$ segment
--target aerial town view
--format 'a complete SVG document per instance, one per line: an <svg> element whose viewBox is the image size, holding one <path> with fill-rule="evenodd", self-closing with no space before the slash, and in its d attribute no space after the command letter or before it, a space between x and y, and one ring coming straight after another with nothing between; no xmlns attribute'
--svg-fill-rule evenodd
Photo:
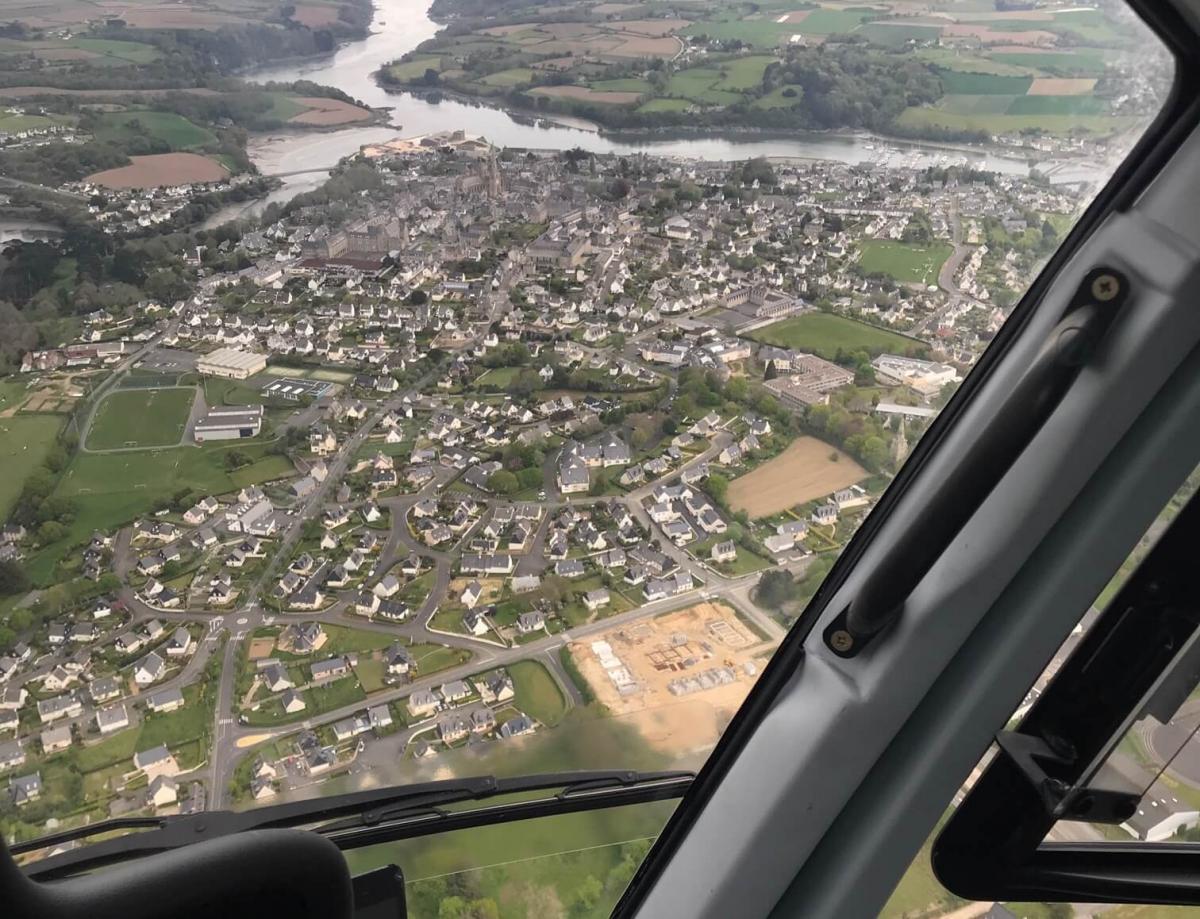
<svg viewBox="0 0 1200 919"><path fill-rule="evenodd" d="M58 4L0 3L0 617L0 829L10 841L123 815L238 809L436 777L594 768L698 769L779 643L910 452L1154 112L1171 74L1121 4L939 0L636 3L416 1ZM436 837L402 852L414 915L606 915L671 810L667 802L630 814L581 814L518 842L489 826L467 842ZM887 915L931 918L964 906L936 885L925 861L902 881ZM1170 831L1200 823L1200 773L1163 776L1176 797ZM489 864L587 849L561 871ZM1171 744L1147 729L1130 768L1150 769ZM1129 837L1157 838L1158 826L1129 826Z"/></svg>

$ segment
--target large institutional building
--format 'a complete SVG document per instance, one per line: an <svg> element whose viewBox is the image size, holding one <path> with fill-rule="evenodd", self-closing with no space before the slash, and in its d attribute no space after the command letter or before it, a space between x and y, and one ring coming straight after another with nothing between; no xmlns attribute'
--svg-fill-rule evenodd
<svg viewBox="0 0 1200 919"><path fill-rule="evenodd" d="M220 348L200 358L197 363L197 370L200 374L230 379L242 380L262 371L267 365L266 355L234 348Z"/></svg>

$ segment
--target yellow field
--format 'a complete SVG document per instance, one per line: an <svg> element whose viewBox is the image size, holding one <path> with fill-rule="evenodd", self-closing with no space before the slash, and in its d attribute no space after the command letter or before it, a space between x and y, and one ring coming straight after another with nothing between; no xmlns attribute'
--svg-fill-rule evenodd
<svg viewBox="0 0 1200 919"><path fill-rule="evenodd" d="M823 497L862 480L869 474L853 460L830 445L811 437L801 437L795 441L780 455L730 483L728 494L729 503L734 510L744 510L753 518L768 516L802 503ZM839 458L834 462L830 457L836 454Z"/></svg>

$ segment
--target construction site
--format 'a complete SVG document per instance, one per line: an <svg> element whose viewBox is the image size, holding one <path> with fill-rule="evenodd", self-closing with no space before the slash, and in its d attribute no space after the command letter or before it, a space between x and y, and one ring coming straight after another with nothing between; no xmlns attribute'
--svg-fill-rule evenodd
<svg viewBox="0 0 1200 919"><path fill-rule="evenodd" d="M717 603L704 603L619 627L590 639L569 645L573 660L597 697L613 715L635 723L650 742L675 751L703 749L713 744L754 683L774 646L755 635L730 607Z"/></svg>

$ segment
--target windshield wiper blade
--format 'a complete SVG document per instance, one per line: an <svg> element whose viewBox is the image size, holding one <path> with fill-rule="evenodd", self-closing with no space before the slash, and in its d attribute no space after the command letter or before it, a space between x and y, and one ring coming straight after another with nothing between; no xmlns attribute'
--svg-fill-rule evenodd
<svg viewBox="0 0 1200 919"><path fill-rule="evenodd" d="M695 776L689 772L643 773L611 769L605 771L572 771L503 778L490 775L404 785L292 802L244 811L216 811L158 817L117 818L44 836L11 846L13 855L55 847L104 834L130 829L146 831L116 836L45 858L23 867L28 876L46 880L189 845L207 839L260 829L306 827L327 836L342 848L354 848L379 842L476 825L681 797ZM444 809L456 803L546 790L558 790L553 796L496 805L488 808L453 812Z"/></svg>

